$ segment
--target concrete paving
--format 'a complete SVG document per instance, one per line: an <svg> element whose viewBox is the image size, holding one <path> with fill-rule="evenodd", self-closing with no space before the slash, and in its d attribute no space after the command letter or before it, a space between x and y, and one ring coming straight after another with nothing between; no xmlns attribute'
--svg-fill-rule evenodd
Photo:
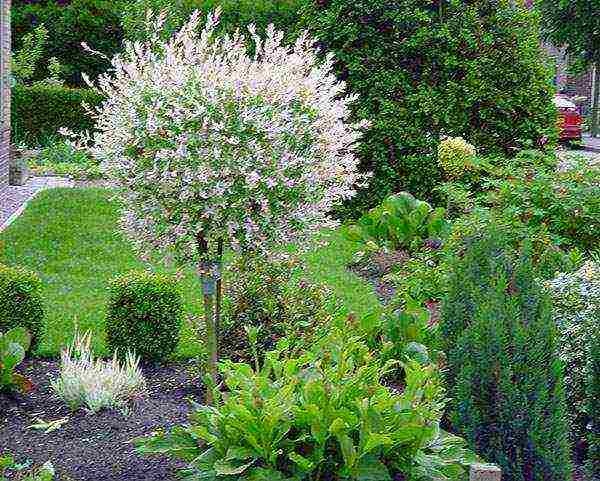
<svg viewBox="0 0 600 481"><path fill-rule="evenodd" d="M583 144L584 149L588 151L593 152L600 153L600 137L592 137L588 134L584 134L582 138Z"/></svg>

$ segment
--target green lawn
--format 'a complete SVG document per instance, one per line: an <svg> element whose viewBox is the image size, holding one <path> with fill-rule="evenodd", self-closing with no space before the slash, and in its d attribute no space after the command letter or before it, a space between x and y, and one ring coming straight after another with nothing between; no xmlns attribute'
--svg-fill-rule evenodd
<svg viewBox="0 0 600 481"><path fill-rule="evenodd" d="M0 262L25 266L37 272L42 277L46 307L46 333L38 354L52 357L72 338L75 328L95 331L95 349L104 354L104 321L108 282L114 276L134 268L145 268L145 264L137 259L126 239L122 237L117 227L118 206L106 189L53 189L42 192L32 201L22 216L0 235L4 247L0 252ZM310 278L326 283L332 287L347 311L362 313L379 306L372 288L362 280L344 268L351 256L350 246L334 231L329 246L317 248L306 255ZM182 281L189 321L182 331L178 354L182 357L190 357L198 353L200 348L195 340L191 320L202 314L199 299L200 288L191 270ZM154 269L166 272L170 270L156 263Z"/></svg>

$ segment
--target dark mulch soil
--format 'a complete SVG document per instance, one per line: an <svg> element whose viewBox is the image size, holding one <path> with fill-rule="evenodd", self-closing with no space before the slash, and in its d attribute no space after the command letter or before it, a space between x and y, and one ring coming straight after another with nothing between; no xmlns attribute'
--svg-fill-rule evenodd
<svg viewBox="0 0 600 481"><path fill-rule="evenodd" d="M177 462L164 457L142 457L136 454L134 447L129 441L134 437L149 434L158 427L166 428L186 422L190 407L189 398L199 401L200 391L197 383L192 380L184 366L147 366L143 368L149 390L145 397L136 401L127 414L117 411L105 410L96 414L88 414L84 411L70 412L63 402L52 393L49 383L51 378L58 375L58 361L33 360L26 363L21 371L35 383L36 389L28 395L12 395L0 394L0 452L9 451L21 462L32 461L36 467L48 460L52 462L57 472L56 480L69 481L168 481L176 479L176 470L183 466ZM59 419L68 416L68 422L59 429L48 434L29 428L39 418L46 422Z"/></svg>
<svg viewBox="0 0 600 481"><path fill-rule="evenodd" d="M367 280L374 285L378 298L382 303L386 304L394 297L396 290L392 283L384 281L383 277L392 272L399 266L405 263L410 257L408 253L404 251L395 251L391 252L381 252L375 253L365 258L358 263L355 263L348 266L350 270Z"/></svg>

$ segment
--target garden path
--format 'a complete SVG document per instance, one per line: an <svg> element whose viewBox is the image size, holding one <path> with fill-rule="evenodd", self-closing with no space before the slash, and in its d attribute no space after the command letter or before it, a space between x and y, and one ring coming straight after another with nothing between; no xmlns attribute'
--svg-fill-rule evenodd
<svg viewBox="0 0 600 481"><path fill-rule="evenodd" d="M31 177L25 185L21 186L10 186L0 187L0 231L4 230L9 225L20 215L29 201L40 191L48 188L61 187L73 187L74 183L70 179L58 177Z"/></svg>

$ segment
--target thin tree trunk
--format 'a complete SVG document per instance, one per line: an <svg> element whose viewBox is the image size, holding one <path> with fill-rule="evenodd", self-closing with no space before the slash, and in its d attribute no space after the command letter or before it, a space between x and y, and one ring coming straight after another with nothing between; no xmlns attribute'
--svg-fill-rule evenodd
<svg viewBox="0 0 600 481"><path fill-rule="evenodd" d="M205 318L205 325L207 337L208 365L208 371L213 385L206 389L206 398L207 404L213 404L212 387L217 386L217 365L218 357L216 340L217 336L215 325L215 319L213 307L213 294L206 287L208 283L212 282L211 276L203 275L203 291Z"/></svg>
<svg viewBox="0 0 600 481"><path fill-rule="evenodd" d="M218 360L219 344L219 339L221 319L222 289L223 285L222 276L222 269L223 247L223 240L219 239L217 247L217 259L216 259L218 271L218 276L216 282L216 297L215 316L215 320L214 324L216 337L215 340L215 350Z"/></svg>
<svg viewBox="0 0 600 481"><path fill-rule="evenodd" d="M594 65L594 75L593 84L594 86L592 96L591 129L591 135L594 137L598 137L600 134L600 61L596 61Z"/></svg>

